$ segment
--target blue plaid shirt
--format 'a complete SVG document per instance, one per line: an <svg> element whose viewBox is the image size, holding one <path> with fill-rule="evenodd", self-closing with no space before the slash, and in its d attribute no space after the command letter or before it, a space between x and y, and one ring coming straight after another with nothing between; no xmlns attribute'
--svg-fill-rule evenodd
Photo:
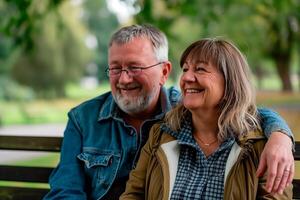
<svg viewBox="0 0 300 200"><path fill-rule="evenodd" d="M182 129L178 132L173 131L165 124L162 125L162 129L177 139L180 146L181 144L178 169L171 197L172 200L183 199L223 199L224 187L224 175L226 163L229 153L234 142L234 138L230 138L223 142L217 150L207 158L193 137L192 131L191 118L183 123Z"/></svg>

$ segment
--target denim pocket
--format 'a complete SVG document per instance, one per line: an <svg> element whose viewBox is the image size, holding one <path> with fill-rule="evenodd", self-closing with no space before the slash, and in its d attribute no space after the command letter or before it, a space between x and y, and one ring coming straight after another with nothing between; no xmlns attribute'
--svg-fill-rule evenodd
<svg viewBox="0 0 300 200"><path fill-rule="evenodd" d="M96 188L100 187L103 188L107 188L111 185L115 178L116 177L120 162L121 155L119 152L115 152L110 150L102 150L91 148L87 148L82 150L84 151L76 157L78 158L78 159L84 162L85 169L85 173L88 178L91 182L92 187Z"/></svg>
<svg viewBox="0 0 300 200"><path fill-rule="evenodd" d="M84 162L87 168L90 168L98 166L104 166L104 167L109 165L110 163L111 165L111 160L113 156L114 155L108 154L110 155L99 155L92 153L84 152L79 155L78 154L78 158Z"/></svg>

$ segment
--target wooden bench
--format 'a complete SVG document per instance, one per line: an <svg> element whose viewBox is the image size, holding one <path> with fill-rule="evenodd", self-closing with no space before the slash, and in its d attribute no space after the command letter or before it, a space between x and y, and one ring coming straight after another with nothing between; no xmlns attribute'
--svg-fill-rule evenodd
<svg viewBox="0 0 300 200"><path fill-rule="evenodd" d="M50 152L59 152L62 138L58 137L38 137L4 136L0 136L0 150L18 150L27 151ZM0 181L16 181L21 182L44 183L48 183L48 178L53 168L49 167L31 167L21 166L5 165L1 164L0 167ZM0 200L39 200L50 190L48 189L30 187L0 186ZM300 199L300 179L295 179L293 182L294 188L293 190L294 194L294 199ZM296 152L294 156L296 160L300 161L300 142L296 142Z"/></svg>
<svg viewBox="0 0 300 200"><path fill-rule="evenodd" d="M61 137L40 137L6 136L0 136L0 150L19 150L23 151L46 152L60 152L60 148L62 139ZM0 167L0 181L16 181L20 182L41 183L48 183L48 178L53 168L49 167L35 167L21 166L5 165L1 164ZM50 189L31 187L22 187L0 186L0 200L40 200Z"/></svg>

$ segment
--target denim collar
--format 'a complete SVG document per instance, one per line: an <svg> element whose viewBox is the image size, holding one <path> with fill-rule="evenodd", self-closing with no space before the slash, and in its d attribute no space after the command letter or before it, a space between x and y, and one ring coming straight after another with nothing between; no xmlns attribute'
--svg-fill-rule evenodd
<svg viewBox="0 0 300 200"><path fill-rule="evenodd" d="M111 93L110 91L110 93L104 102L99 112L98 119L98 121L105 120L111 118L112 118L123 121L123 120L120 115L120 109L117 105ZM168 93L166 88L164 87L162 87L160 93L160 111L158 111L155 115L153 119L162 119L162 118L168 110L169 111L172 107L170 101L168 97Z"/></svg>

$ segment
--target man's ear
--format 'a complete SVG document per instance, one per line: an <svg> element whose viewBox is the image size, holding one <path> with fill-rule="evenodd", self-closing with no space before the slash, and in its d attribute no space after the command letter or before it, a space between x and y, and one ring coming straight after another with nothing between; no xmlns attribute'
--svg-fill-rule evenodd
<svg viewBox="0 0 300 200"><path fill-rule="evenodd" d="M170 61L167 61L162 64L163 65L162 68L162 76L160 81L160 85L164 85L167 80L170 73L172 69L172 65Z"/></svg>

